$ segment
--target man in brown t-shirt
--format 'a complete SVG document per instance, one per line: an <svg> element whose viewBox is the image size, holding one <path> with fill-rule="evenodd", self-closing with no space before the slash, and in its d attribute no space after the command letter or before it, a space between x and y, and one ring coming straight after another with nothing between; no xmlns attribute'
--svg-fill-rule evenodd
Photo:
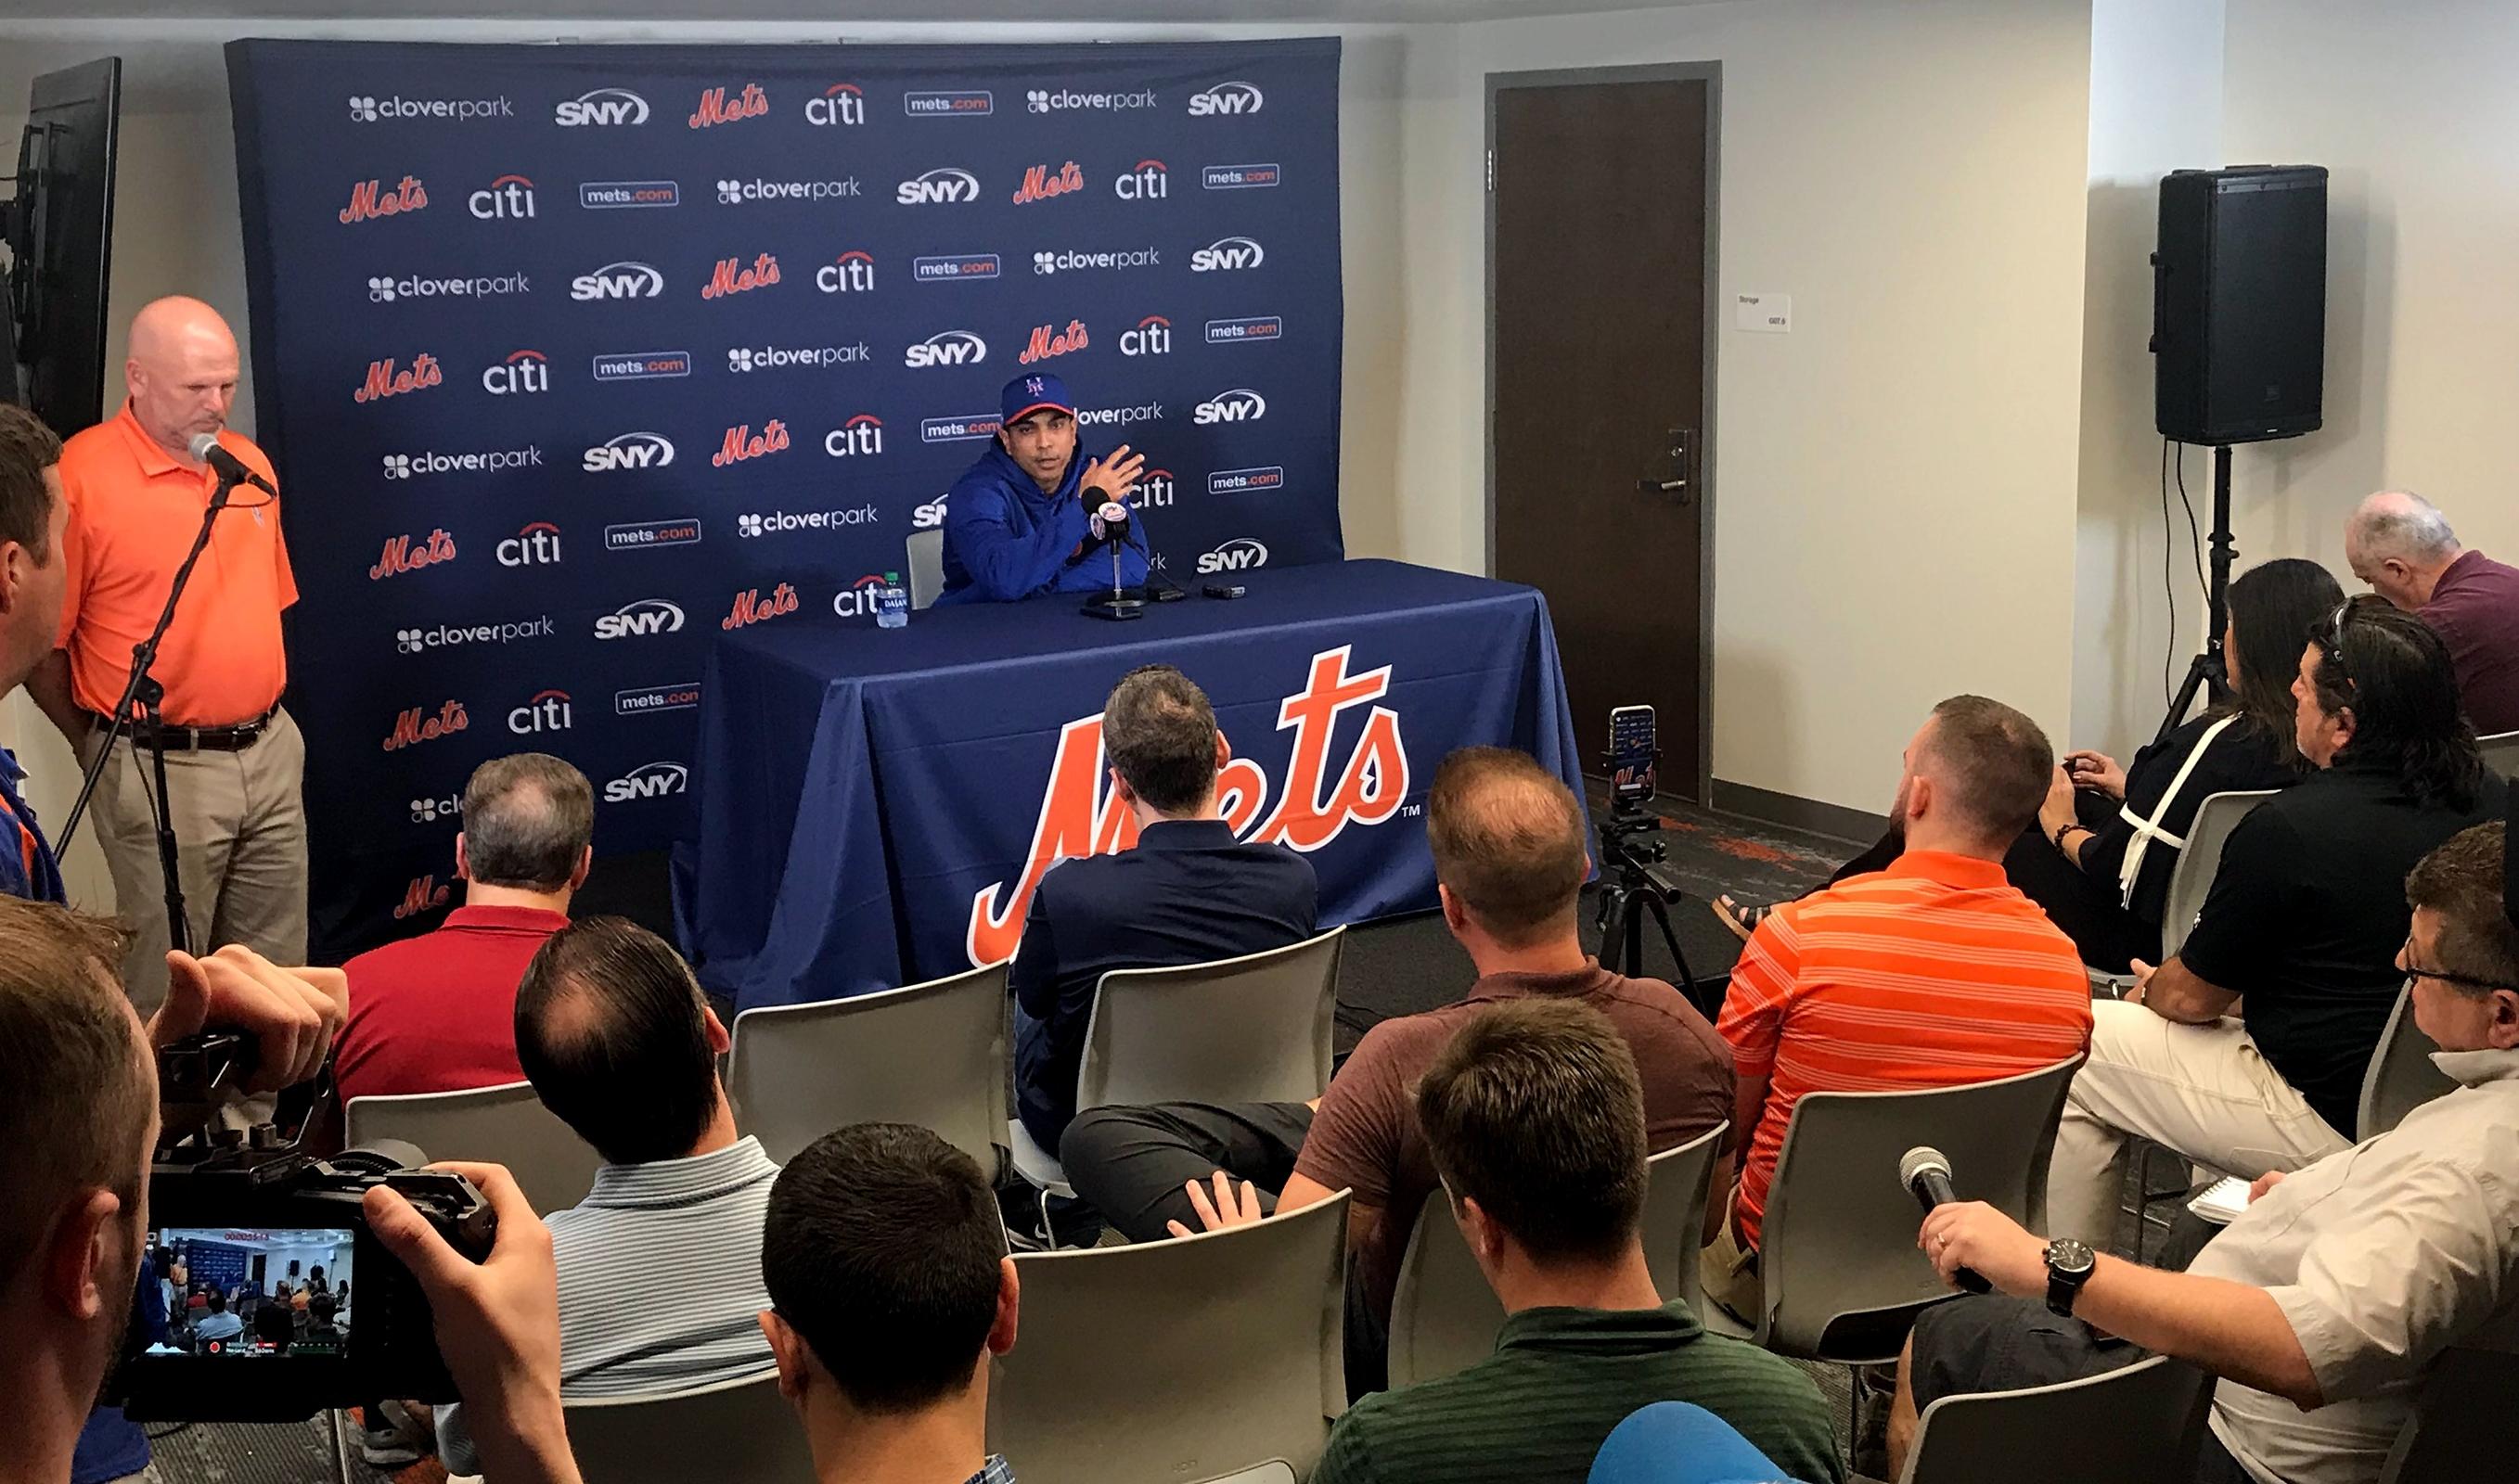
<svg viewBox="0 0 2519 1484"><path fill-rule="evenodd" d="M1642 1077L1650 1148L1657 1152L1684 1143L1730 1118L1735 1087L1730 1052L1703 1017L1669 983L1610 974L1584 951L1577 933L1577 895L1589 869L1586 821L1574 795L1525 753L1477 747L1452 754L1438 771L1428 806L1428 833L1446 925L1480 974L1462 1003L1384 1022L1365 1035L1319 1102L1219 1106L1190 1103L1091 1110L1069 1126L1059 1156L1074 1189L1133 1241L1155 1240L1296 1209L1349 1189L1348 1381L1355 1394L1382 1388L1388 1319L1399 1263L1421 1205L1439 1185L1412 1105L1415 1084L1455 1031L1483 1005L1536 994L1576 999L1604 1013L1632 1049ZM1715 1189L1728 1187L1733 1156L1728 1141L1718 1153Z"/></svg>

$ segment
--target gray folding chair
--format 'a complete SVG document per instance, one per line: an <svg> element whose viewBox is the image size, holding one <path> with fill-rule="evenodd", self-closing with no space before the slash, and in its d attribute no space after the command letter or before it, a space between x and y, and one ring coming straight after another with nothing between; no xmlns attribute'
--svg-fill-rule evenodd
<svg viewBox="0 0 2519 1484"><path fill-rule="evenodd" d="M345 1113L345 1144L356 1148L384 1138L414 1144L431 1160L469 1160L506 1164L538 1215L573 1207L586 1197L602 1157L543 1105L530 1083L522 1081L480 1089L443 1093L359 1097L349 1100Z"/></svg>
<svg viewBox="0 0 2519 1484"><path fill-rule="evenodd" d="M1199 965L1114 971L1103 976L1096 990L1080 1066L1077 1109L1192 1100L1218 1104L1315 1100L1326 1088L1331 1072L1336 982L1344 928L1285 947ZM1007 1126L1015 1166L1027 1181L1047 1194L1072 1196L1054 1151L1042 1150L1016 1119Z"/></svg>
<svg viewBox="0 0 2519 1484"><path fill-rule="evenodd" d="M2456 1085L2430 1058L2440 1047L2416 1026L2409 989L2402 989L2366 1070L2360 1097L2357 1139L2365 1140L2394 1129L2414 1109L2454 1089Z"/></svg>
<svg viewBox="0 0 2519 1484"><path fill-rule="evenodd" d="M1174 1479L1213 1479L1281 1461L1298 1479L1308 1477L1326 1443L1330 1416L1345 1406L1342 1329L1347 1194L1250 1225L1158 1243L1015 1255L1023 1301L1018 1344L994 1361L989 1395L988 1447L1015 1462L1026 1484L1156 1484Z"/></svg>
<svg viewBox="0 0 2519 1484"><path fill-rule="evenodd" d="M2185 1480L2192 1470L2209 1411L2213 1376L2168 1356L2155 1356L2100 1375L2027 1389L1943 1397L1925 1408L1899 1484L1971 1484L2033 1476L2043 1484L2114 1484Z"/></svg>
<svg viewBox="0 0 2519 1484"><path fill-rule="evenodd" d="M992 1174L1007 1124L1006 965L998 964L898 989L802 1005L756 1008L736 1016L728 1087L743 1131L758 1138L771 1157L783 1163L823 1134L855 1122L889 1121L926 1127L977 1159Z"/></svg>
<svg viewBox="0 0 2519 1484"><path fill-rule="evenodd" d="M939 529L913 531L904 542L911 605L914 611L930 607L944 589L944 577L942 563L943 531Z"/></svg>
<svg viewBox="0 0 2519 1484"><path fill-rule="evenodd" d="M1703 1308L1708 1328L1748 1337L1784 1355L1849 1365L1885 1364L1895 1358L1918 1311L1954 1295L1916 1245L1920 1207L1896 1175L1904 1152L1923 1144L1946 1154L1961 1198L1985 1200L2035 1232L2043 1227L2046 1173L2067 1087L2082 1059L2079 1055L2047 1068L1998 1080L1939 1089L1875 1093L1807 1093L1794 1105L1762 1219L1759 1254L1764 1312L1747 1332L1711 1304Z"/></svg>
<svg viewBox="0 0 2519 1484"><path fill-rule="evenodd" d="M2510 1449L2507 1421L2510 1399L2519 1393L2519 1354L2508 1348L2507 1336L2475 1336L2476 1343L2456 1346L2442 1353L2417 1396L2413 1413L2384 1462L2377 1484L2464 1484L2506 1475Z"/></svg>
<svg viewBox="0 0 2519 1484"><path fill-rule="evenodd" d="M2174 865L2164 910L2161 950L2164 957L2175 954L2193 926L2209 892L2230 832L2242 818L2276 791L2230 791L2207 796L2199 805L2187 835L2188 843Z"/></svg>
<svg viewBox="0 0 2519 1484"><path fill-rule="evenodd" d="M2484 760L2488 767L2505 778L2519 779L2519 730L2481 738L2480 745Z"/></svg>
<svg viewBox="0 0 2519 1484"><path fill-rule="evenodd" d="M1389 1380L1393 1388L1453 1374L1491 1355L1505 1313L1476 1263L1440 1189L1427 1199L1416 1220L1397 1277L1388 1335ZM1695 1139L1653 1156L1641 1235L1657 1290L1667 1297L1685 1297L1698 1309L1697 1269L1713 1155L1728 1125L1721 1124Z"/></svg>
<svg viewBox="0 0 2519 1484"><path fill-rule="evenodd" d="M801 1419L780 1393L774 1371L756 1377L647 1398L567 1402L563 1410L568 1442L584 1477L609 1484L683 1484L701 1478L716 1484L815 1484L816 1472Z"/></svg>

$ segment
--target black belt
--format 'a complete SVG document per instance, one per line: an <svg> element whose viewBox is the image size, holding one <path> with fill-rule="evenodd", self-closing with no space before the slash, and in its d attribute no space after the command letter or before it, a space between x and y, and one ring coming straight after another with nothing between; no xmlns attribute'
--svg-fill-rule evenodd
<svg viewBox="0 0 2519 1484"><path fill-rule="evenodd" d="M123 728L133 745L155 751L210 750L235 752L249 748L267 732L277 712L276 708L244 722L225 726L192 727L178 725L153 726L134 720ZM109 718L91 713L89 719L92 730L105 731L112 725Z"/></svg>

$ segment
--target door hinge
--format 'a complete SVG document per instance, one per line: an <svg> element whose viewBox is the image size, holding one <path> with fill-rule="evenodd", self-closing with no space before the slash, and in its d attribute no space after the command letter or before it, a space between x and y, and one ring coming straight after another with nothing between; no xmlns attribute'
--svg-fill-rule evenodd
<svg viewBox="0 0 2519 1484"><path fill-rule="evenodd" d="M1485 166L1486 184L1486 189L1491 195L1495 189L1495 157L1494 151L1490 148L1486 153Z"/></svg>

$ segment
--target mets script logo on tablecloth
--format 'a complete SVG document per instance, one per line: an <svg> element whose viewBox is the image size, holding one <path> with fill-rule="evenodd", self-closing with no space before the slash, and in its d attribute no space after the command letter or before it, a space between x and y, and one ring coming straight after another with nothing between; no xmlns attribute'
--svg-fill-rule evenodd
<svg viewBox="0 0 2519 1484"><path fill-rule="evenodd" d="M1328 748L1340 712L1380 701L1391 689L1390 666L1349 676L1350 645L1315 654L1304 689L1282 701L1277 728L1296 732L1283 790L1263 819L1269 782L1254 761L1237 756L1218 774L1219 807L1238 836L1308 852L1326 846L1350 825L1377 826L1398 814L1409 789L1408 763L1396 711L1374 703L1356 744L1331 786ZM1117 797L1105 797L1100 715L1064 725L1025 866L1015 884L995 883L975 894L965 943L973 964L998 963L1015 951L1031 894L1056 859L1122 851L1135 844L1134 817Z"/></svg>

